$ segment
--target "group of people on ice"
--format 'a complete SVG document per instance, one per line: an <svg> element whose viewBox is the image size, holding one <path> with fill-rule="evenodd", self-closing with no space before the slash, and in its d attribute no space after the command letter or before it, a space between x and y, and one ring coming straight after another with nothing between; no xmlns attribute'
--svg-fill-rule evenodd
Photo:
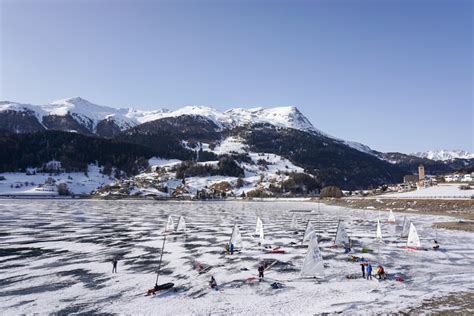
<svg viewBox="0 0 474 316"><path fill-rule="evenodd" d="M366 262L368 263L361 263L360 266L361 266L362 278L369 280L372 280L372 276L373 268L371 262ZM379 280L386 280L387 276L384 269L382 265L379 264L376 271L376 278L378 277Z"/></svg>

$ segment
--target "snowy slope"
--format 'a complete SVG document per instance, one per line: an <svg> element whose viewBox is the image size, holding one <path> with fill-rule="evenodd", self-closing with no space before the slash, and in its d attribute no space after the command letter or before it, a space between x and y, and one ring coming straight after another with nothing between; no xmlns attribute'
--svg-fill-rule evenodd
<svg viewBox="0 0 474 316"><path fill-rule="evenodd" d="M43 116L48 115L47 111L46 111L41 107L43 106L28 104L24 104L15 102L7 101L1 101L0 104L0 112L11 111L27 113L28 112L34 113L38 120L41 122Z"/></svg>
<svg viewBox="0 0 474 316"><path fill-rule="evenodd" d="M169 110L165 109L153 111L142 111L132 110L128 112L128 117L136 119L138 122L143 123L160 119L168 117L177 117L185 115L200 116L204 117L211 120L218 126L222 128L226 127L230 127L234 125L234 119L230 116L210 107L202 106L186 106L175 110Z"/></svg>
<svg viewBox="0 0 474 316"><path fill-rule="evenodd" d="M474 159L474 153L463 150L430 150L432 151L420 152L414 153L413 155L421 158L425 158L438 161L444 161L456 159Z"/></svg>
<svg viewBox="0 0 474 316"><path fill-rule="evenodd" d="M0 103L0 112L8 111L25 112L34 113L39 122L42 123L45 116L63 116L70 115L81 125L94 132L98 123L103 120L112 120L123 130L134 126L138 124L138 121L134 118L128 117L129 109L118 109L110 107L97 105L79 97L72 98L55 101L46 105L39 105L25 104L5 101Z"/></svg>
<svg viewBox="0 0 474 316"><path fill-rule="evenodd" d="M115 178L102 174L99 167L95 165L89 165L87 174L82 172L60 173L56 175L52 175L47 173L37 173L30 176L20 172L10 173L0 173L0 177L5 180L0 180L0 195L15 195L19 196L24 195L58 195L57 190L51 191L43 191L40 186L50 177L56 181L56 184L66 183L69 191L74 194L88 194L97 189L116 180Z"/></svg>
<svg viewBox="0 0 474 316"><path fill-rule="evenodd" d="M260 107L249 109L238 108L229 110L224 113L235 119L236 125L243 125L251 123L255 124L260 123L266 124L271 124L278 127L288 128L292 128L305 131L313 131L320 132L315 129L309 120L294 106L288 106L286 107L278 107L266 109Z"/></svg>
<svg viewBox="0 0 474 316"><path fill-rule="evenodd" d="M202 149L219 155L233 153L246 153L250 158L251 162L239 162L238 165L244 170L243 185L239 187L237 184L238 177L225 176L210 176L192 177L186 178L186 184L184 188L186 192L180 196L194 197L198 191L206 190L220 184L227 183L231 185L226 192L234 196L240 196L243 192L247 193L254 190L260 190L265 191L270 195L269 189L271 185L278 186L284 181L288 180L290 172L303 173L304 169L295 165L285 158L271 153L258 153L249 151L243 140L233 137L228 137L219 144L211 151L208 143L202 143ZM182 179L176 177L176 165L180 164L181 160L173 159L169 160L157 158L153 158L148 161L152 171L146 171L130 179L126 185L131 184L132 189L128 195L155 195L167 197L171 197L171 192L182 186ZM112 194L115 189L123 187L123 182L118 181L112 190L105 190L99 194L105 196ZM216 165L219 161L206 161L197 163L201 165ZM166 193L156 190L156 186L169 188L169 192Z"/></svg>
<svg viewBox="0 0 474 316"><path fill-rule="evenodd" d="M97 105L79 97L55 101L42 107L51 115L64 116L70 114L82 125L86 126L93 131L99 122L105 119L114 120L121 129L126 129L135 126L138 122L133 118L129 118L127 115L130 109L118 109L110 107Z"/></svg>

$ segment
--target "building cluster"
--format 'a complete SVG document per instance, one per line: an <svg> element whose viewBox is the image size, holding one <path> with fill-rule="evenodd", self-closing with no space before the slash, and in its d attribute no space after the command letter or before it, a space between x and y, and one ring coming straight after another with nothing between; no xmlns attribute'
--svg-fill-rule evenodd
<svg viewBox="0 0 474 316"><path fill-rule="evenodd" d="M37 188L35 188L35 191L38 191L56 193L56 192L60 195L68 195L69 191L66 183L60 182L62 183L58 183L54 178L50 177L48 177L43 184L39 184Z"/></svg>
<svg viewBox="0 0 474 316"><path fill-rule="evenodd" d="M421 163L418 167L418 174L414 175L405 175L403 179L403 183L397 184L397 191L401 192L408 191L415 189L426 188L438 184L438 179L433 176L426 176L424 167Z"/></svg>
<svg viewBox="0 0 474 316"><path fill-rule="evenodd" d="M474 172L470 173L463 174L461 173L448 174L443 177L445 182L473 182L474 180Z"/></svg>

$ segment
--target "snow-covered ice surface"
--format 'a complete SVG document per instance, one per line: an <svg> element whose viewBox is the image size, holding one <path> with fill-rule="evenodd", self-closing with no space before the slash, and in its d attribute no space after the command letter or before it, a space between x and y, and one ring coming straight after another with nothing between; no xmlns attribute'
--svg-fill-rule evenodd
<svg viewBox="0 0 474 316"><path fill-rule="evenodd" d="M471 196L474 196L474 189L468 190L460 190L460 184L441 184L425 188L421 188L417 190L406 192L386 194L378 197L383 198L427 198L431 199L436 198L442 199L461 198L471 198Z"/></svg>
<svg viewBox="0 0 474 316"><path fill-rule="evenodd" d="M0 204L0 314L71 313L168 314L311 314L325 312L382 313L398 311L419 304L425 299L459 291L473 291L472 276L474 261L473 233L457 231L435 230L431 226L434 221L447 221L450 217L407 215L417 228L423 246L430 247L433 238L439 240L442 251L408 251L400 247L404 241L399 238L403 216L396 213L397 224L382 224L385 245L374 243L377 212L348 209L309 202L189 202L50 200L46 201L2 200ZM343 219L353 243L353 255L364 256L374 264L381 261L389 275L388 281L347 279L346 275L360 276L360 264L347 261L343 249L331 247L339 218ZM302 233L309 218L320 233L320 246L325 263L325 276L324 280L300 279L298 274L307 248L301 245ZM174 217L185 216L188 230L186 234L170 234L164 250L162 273L159 283L174 282L176 291L169 291L150 297L144 297L145 291L154 285L165 224L169 215ZM268 254L258 247L253 236L257 215L262 219L267 243L282 246L287 252L283 254ZM224 253L224 245L229 239L234 223L238 224L244 239L242 252L231 255ZM266 280L260 283L254 280L258 264L263 260L278 261L266 274ZM299 230L296 235L290 228L292 214L291 210L312 210L297 213ZM221 287L220 291L209 290L207 283L212 273ZM207 273L199 275L196 262L213 267ZM118 273L112 274L111 258L119 256ZM284 288L273 290L270 284L276 280L284 284ZM361 254L362 246L374 251L369 254ZM405 282L394 281L395 275L404 277Z"/></svg>

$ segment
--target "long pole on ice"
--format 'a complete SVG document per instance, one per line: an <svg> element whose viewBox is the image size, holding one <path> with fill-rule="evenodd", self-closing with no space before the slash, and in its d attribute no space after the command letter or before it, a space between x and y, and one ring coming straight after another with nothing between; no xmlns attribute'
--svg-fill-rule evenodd
<svg viewBox="0 0 474 316"><path fill-rule="evenodd" d="M303 238L301 244L302 246L304 243L304 241L305 235L310 223L310 220L308 219L306 227L303 233Z"/></svg>
<svg viewBox="0 0 474 316"><path fill-rule="evenodd" d="M338 222L337 231L336 229L336 234L334 242L335 245L336 243L336 241L338 236L339 228L341 220L339 218Z"/></svg>
<svg viewBox="0 0 474 316"><path fill-rule="evenodd" d="M164 235L163 243L161 251L160 259L158 268L157 272L157 276L155 284L157 285L158 283L160 273L162 262L162 258L164 253L164 249L166 238L166 232Z"/></svg>

